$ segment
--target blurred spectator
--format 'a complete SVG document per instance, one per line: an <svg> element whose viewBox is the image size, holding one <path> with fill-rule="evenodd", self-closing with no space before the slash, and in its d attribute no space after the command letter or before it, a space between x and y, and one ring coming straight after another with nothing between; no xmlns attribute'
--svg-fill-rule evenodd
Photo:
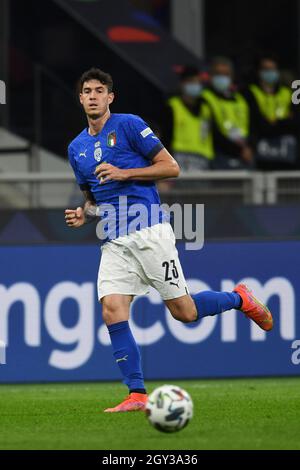
<svg viewBox="0 0 300 470"><path fill-rule="evenodd" d="M212 116L212 123L213 141L215 152L214 167L220 169L236 169L251 168L253 164L253 151L250 144L249 137L249 109L246 101L242 95L234 90L233 83L233 77L234 75L233 66L230 60L224 57L217 57L213 59L210 69L211 78L209 87L203 91L202 96L206 101L210 108Z"/></svg>
<svg viewBox="0 0 300 470"><path fill-rule="evenodd" d="M182 171L202 170L211 168L211 163L214 155L212 139L211 124L211 114L208 106L201 97L202 85L199 76L199 71L196 67L186 66L180 75L180 91L178 95L172 97L167 101L167 105L162 117L162 136L164 144L170 151L179 164Z"/></svg>
<svg viewBox="0 0 300 470"><path fill-rule="evenodd" d="M248 89L244 95L248 102L250 109L250 120L251 132L256 140L256 168L269 170L290 169L297 166L299 148L297 138L299 131L298 118L299 112L292 103L291 97L292 93L291 88L281 84L281 78L277 60L271 56L264 56L258 61L256 73L256 81L250 85Z"/></svg>

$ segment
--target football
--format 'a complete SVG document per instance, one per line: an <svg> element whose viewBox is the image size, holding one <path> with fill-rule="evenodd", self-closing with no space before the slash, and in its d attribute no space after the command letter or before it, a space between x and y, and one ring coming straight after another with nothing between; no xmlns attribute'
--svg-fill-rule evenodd
<svg viewBox="0 0 300 470"><path fill-rule="evenodd" d="M176 432L186 427L193 416L193 403L191 397L186 391L179 387L174 385L163 385L163 386L156 388L149 396L146 408L146 416L151 425L160 431L168 433Z"/></svg>

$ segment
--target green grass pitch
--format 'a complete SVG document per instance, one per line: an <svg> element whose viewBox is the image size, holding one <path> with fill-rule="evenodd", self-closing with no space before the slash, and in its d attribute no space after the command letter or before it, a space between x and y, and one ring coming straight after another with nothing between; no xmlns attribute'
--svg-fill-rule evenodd
<svg viewBox="0 0 300 470"><path fill-rule="evenodd" d="M108 414L102 413L104 408L117 404L126 394L126 389L120 384L112 383L47 384L37 385L0 385L0 449L52 449L151 450L252 449L300 449L300 378L175 381L170 381L184 388L190 393L194 402L194 418L187 427L178 433L170 434L161 433L150 426L142 412ZM148 390L151 391L163 382L148 382Z"/></svg>

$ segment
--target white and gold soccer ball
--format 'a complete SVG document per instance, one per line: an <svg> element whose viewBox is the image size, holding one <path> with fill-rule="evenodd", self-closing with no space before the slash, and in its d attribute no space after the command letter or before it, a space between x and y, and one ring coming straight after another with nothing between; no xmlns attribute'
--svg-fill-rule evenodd
<svg viewBox="0 0 300 470"><path fill-rule="evenodd" d="M186 391L179 387L174 385L164 385L157 388L149 395L146 407L146 415L149 421L157 430L168 433L175 432L180 430L187 426L187 425L193 416L193 402L190 396Z"/></svg>

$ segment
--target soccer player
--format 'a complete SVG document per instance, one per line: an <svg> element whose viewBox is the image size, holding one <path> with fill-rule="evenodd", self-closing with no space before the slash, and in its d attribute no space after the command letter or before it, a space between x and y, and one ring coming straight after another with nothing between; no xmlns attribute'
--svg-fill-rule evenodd
<svg viewBox="0 0 300 470"><path fill-rule="evenodd" d="M259 302L244 284L237 285L233 292L220 292L206 291L190 296L175 246L175 236L166 216L160 208L153 219L151 212L153 206L161 206L154 180L177 177L180 171L176 162L145 122L136 115L111 113L109 107L114 99L112 76L94 67L83 74L79 82L79 97L89 125L70 144L68 150L70 163L74 171L76 179L85 197L84 206L65 210L65 218L68 226L77 228L101 216L106 222L106 239L102 246L102 254L98 277L98 297L102 305L102 315L110 336L114 357L129 391L129 395L124 401L105 412L120 412L144 410L147 399L139 350L128 324L130 307L134 296L147 294L149 285L157 289L171 314L177 320L188 323L232 309L240 310L263 329L267 331L272 329L273 323L272 316L268 308ZM132 228L137 215L134 209L138 204L145 216L141 218L139 226ZM126 197L127 203L126 211L120 204L120 199Z"/></svg>

